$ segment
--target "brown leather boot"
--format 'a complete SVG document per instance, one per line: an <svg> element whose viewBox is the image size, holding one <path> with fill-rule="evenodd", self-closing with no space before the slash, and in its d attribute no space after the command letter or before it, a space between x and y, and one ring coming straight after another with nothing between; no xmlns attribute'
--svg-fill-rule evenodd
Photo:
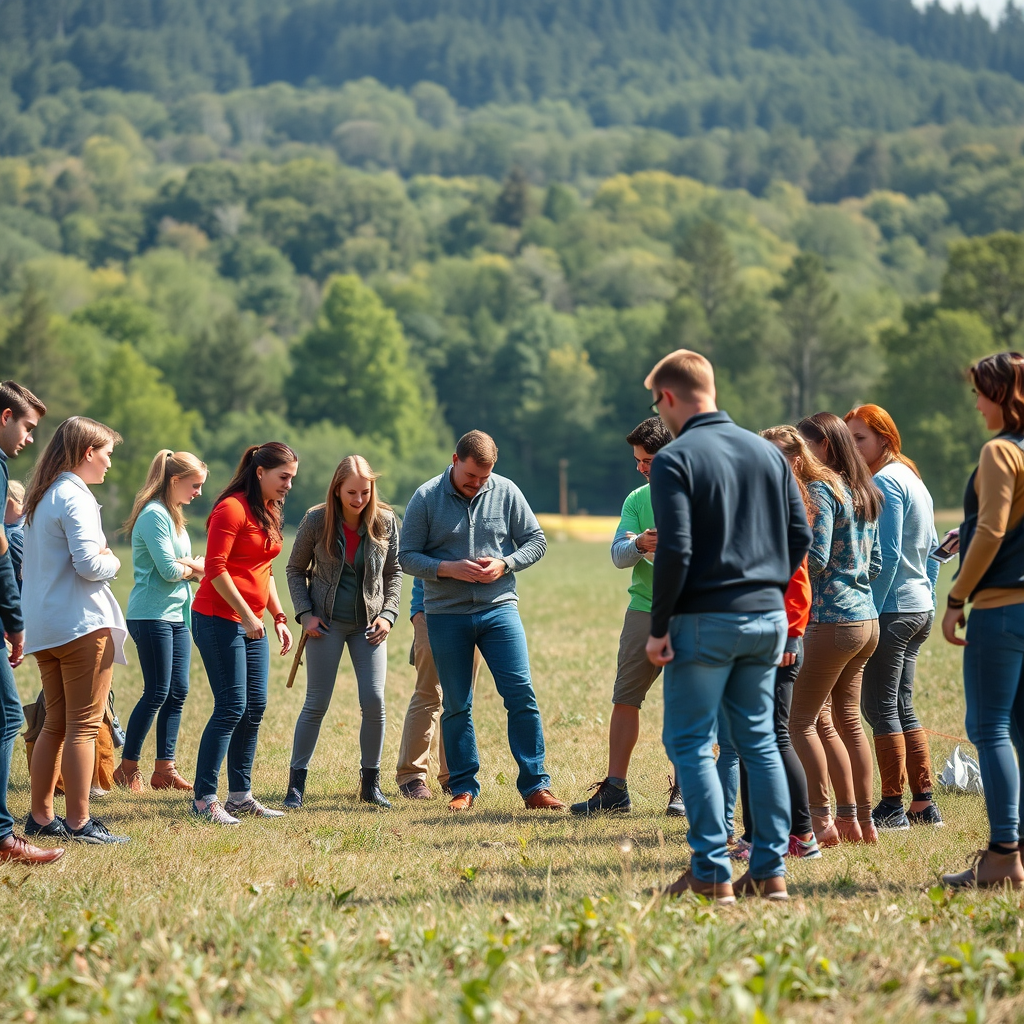
<svg viewBox="0 0 1024 1024"><path fill-rule="evenodd" d="M116 785L133 793L139 794L145 791L145 784L138 766L138 761L131 761L123 759L113 774L113 780Z"/></svg>
<svg viewBox="0 0 1024 1024"><path fill-rule="evenodd" d="M907 745L903 733L874 735L874 744L881 782L882 797L901 800L907 784Z"/></svg>
<svg viewBox="0 0 1024 1024"><path fill-rule="evenodd" d="M560 811L566 810L566 805L562 802L556 799L548 789L542 789L533 793L525 799L525 805L527 809L536 809Z"/></svg>
<svg viewBox="0 0 1024 1024"><path fill-rule="evenodd" d="M734 904L736 900L732 882L707 882L700 880L693 876L692 871L688 870L663 891L666 896L677 896L689 891L722 904Z"/></svg>
<svg viewBox="0 0 1024 1024"><path fill-rule="evenodd" d="M932 792L934 788L933 775L929 744L923 727L904 732L906 751L906 767L910 791L915 794Z"/></svg>
<svg viewBox="0 0 1024 1024"><path fill-rule="evenodd" d="M64 849L60 847L52 848L41 848L30 844L23 838L12 834L0 841L0 862L12 862L31 865L46 864L58 860L64 853Z"/></svg>
<svg viewBox="0 0 1024 1024"><path fill-rule="evenodd" d="M171 760L156 760L155 769L151 777L150 784L154 790L164 790L169 789L193 791L193 785L185 779L177 772L175 762Z"/></svg>
<svg viewBox="0 0 1024 1024"><path fill-rule="evenodd" d="M788 893L784 876L775 876L762 880L753 879L748 869L733 886L734 891L737 896L757 896L773 901L780 902L788 900Z"/></svg>
<svg viewBox="0 0 1024 1024"><path fill-rule="evenodd" d="M942 884L952 888L995 888L1007 886L1016 890L1024 888L1024 873L1019 850L997 853L990 850L983 850L974 855L973 862L964 872L941 875Z"/></svg>

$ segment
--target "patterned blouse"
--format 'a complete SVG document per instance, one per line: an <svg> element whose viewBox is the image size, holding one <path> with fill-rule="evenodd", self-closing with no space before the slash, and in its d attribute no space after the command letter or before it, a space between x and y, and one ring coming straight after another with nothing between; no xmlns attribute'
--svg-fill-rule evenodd
<svg viewBox="0 0 1024 1024"><path fill-rule="evenodd" d="M844 499L840 502L827 485L820 482L809 483L812 498L818 508L813 521L813 542L808 556L813 596L811 623L834 623L857 622L877 618L870 583L880 572L882 561L877 524L854 515L852 492L843 484Z"/></svg>

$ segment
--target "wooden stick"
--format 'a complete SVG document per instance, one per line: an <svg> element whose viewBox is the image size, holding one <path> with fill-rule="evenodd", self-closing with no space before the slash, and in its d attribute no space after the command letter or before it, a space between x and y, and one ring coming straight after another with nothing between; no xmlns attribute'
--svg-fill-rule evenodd
<svg viewBox="0 0 1024 1024"><path fill-rule="evenodd" d="M298 670L302 663L302 656L308 637L307 633L303 631L297 646L287 682L287 688L293 687Z"/></svg>

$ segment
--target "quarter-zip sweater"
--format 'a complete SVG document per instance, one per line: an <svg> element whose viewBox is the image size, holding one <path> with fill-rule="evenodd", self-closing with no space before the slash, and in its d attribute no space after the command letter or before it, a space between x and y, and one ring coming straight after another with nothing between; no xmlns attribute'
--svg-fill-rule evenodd
<svg viewBox="0 0 1024 1024"><path fill-rule="evenodd" d="M399 561L404 572L424 579L424 601L426 614L472 614L490 606L518 601L514 573L530 566L540 559L546 551L546 540L537 520L524 496L513 482L493 473L483 488L471 499L464 496L453 486L450 468L418 488L407 506L399 548ZM505 561L510 571L494 583L471 583L449 578L438 578L437 570L442 561L476 560L480 558L499 558Z"/></svg>
<svg viewBox="0 0 1024 1024"><path fill-rule="evenodd" d="M651 636L665 637L671 615L709 612L758 613L784 609L784 593L810 547L812 535L799 489L784 456L773 444L736 425L725 412L717 411L691 416L676 439L657 453L651 466L651 495L658 538L654 569Z"/></svg>

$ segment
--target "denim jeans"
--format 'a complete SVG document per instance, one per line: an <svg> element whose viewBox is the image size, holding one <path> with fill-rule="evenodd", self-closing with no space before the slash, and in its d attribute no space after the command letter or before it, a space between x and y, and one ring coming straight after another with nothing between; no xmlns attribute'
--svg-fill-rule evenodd
<svg viewBox="0 0 1024 1024"><path fill-rule="evenodd" d="M387 665L387 641L375 646L366 639L364 625L333 621L322 637L309 637L305 650L307 661L307 686L305 699L295 726L290 767L294 769L307 769L317 744L322 721L330 705L343 652L347 644L355 673L361 714L360 745L362 769L379 769L385 734L386 720L384 694Z"/></svg>
<svg viewBox="0 0 1024 1024"><path fill-rule="evenodd" d="M241 624L221 617L192 612L192 624L194 639L201 654L214 698L213 713L203 732L198 753L194 790L197 800L216 796L220 769L226 754L229 792L248 792L251 787L251 771L258 739L258 732L267 703L269 659L269 643L266 635L258 639L247 638Z"/></svg>
<svg viewBox="0 0 1024 1024"><path fill-rule="evenodd" d="M6 649L0 653L0 841L13 833L13 818L8 809L7 800L12 758L16 739L24 721L21 702L15 683L14 674L9 662Z"/></svg>
<svg viewBox="0 0 1024 1024"><path fill-rule="evenodd" d="M864 669L861 698L862 711L875 735L890 735L922 728L913 706L913 690L919 651L932 630L934 612L911 612L879 614L879 643Z"/></svg>
<svg viewBox="0 0 1024 1024"><path fill-rule="evenodd" d="M724 710L720 709L717 727L717 737L719 752L716 762L716 769L722 789L725 809L725 818L727 837L735 836L735 809L740 787L740 756L729 740L729 732L725 719Z"/></svg>
<svg viewBox="0 0 1024 1024"><path fill-rule="evenodd" d="M676 615L670 622L670 636L675 658L665 667L664 743L682 789L690 824L688 840L693 851L691 870L698 880L723 882L731 880L731 865L727 853L723 788L714 762L713 745L719 737L720 711L724 736L746 763L750 774L753 834L749 871L758 880L786 874L783 857L788 848L790 817L788 789L773 725L775 667L783 652L787 630L786 614L781 611L762 613L712 613Z"/></svg>
<svg viewBox="0 0 1024 1024"><path fill-rule="evenodd" d="M127 621L127 628L138 649L145 690L128 719L122 758L131 761L139 761L143 744L156 717L156 760L174 761L183 706L188 694L192 640L187 623L161 620L132 619Z"/></svg>
<svg viewBox="0 0 1024 1024"><path fill-rule="evenodd" d="M964 650L964 672L967 734L977 749L992 842L1015 843L1019 840L1019 825L1022 817L1020 764L1024 762L1024 679L1024 603L989 609L973 609L969 615L966 636L968 645ZM1014 746L1020 760L1014 758Z"/></svg>
<svg viewBox="0 0 1024 1024"><path fill-rule="evenodd" d="M477 778L480 765L472 716L474 649L478 648L494 678L497 691L504 701L510 750L519 767L517 786L523 798L550 786L550 779L544 770L545 748L541 718L531 678L525 633L515 603L503 603L469 614L426 614L428 635L443 694L442 735L450 773L448 783L453 794L467 793L478 796L480 788Z"/></svg>

